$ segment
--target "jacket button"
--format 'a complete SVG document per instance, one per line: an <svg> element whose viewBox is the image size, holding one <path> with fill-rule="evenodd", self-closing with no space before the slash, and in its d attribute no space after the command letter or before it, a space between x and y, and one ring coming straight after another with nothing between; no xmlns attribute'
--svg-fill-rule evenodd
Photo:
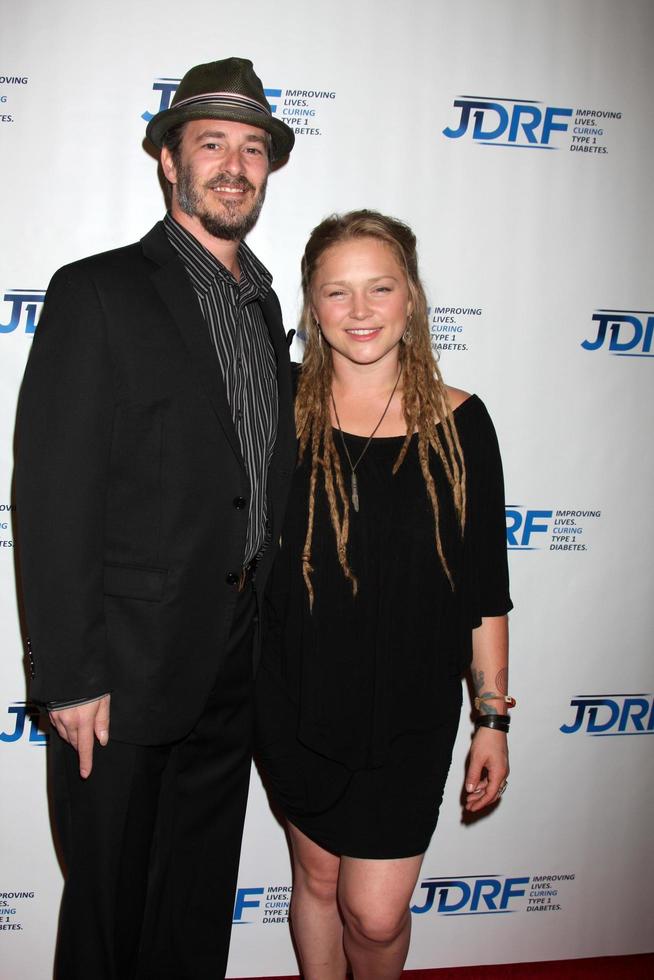
<svg viewBox="0 0 654 980"><path fill-rule="evenodd" d="M233 499L233 505L237 510L241 510L246 506L247 502L246 498L238 496Z"/></svg>
<svg viewBox="0 0 654 980"><path fill-rule="evenodd" d="M228 572L225 577L225 579L228 585L236 585L239 581L240 577L238 573L234 572Z"/></svg>

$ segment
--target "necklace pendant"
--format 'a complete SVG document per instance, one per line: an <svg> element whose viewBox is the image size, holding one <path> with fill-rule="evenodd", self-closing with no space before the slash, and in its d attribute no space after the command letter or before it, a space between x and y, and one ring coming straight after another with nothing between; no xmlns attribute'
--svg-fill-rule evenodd
<svg viewBox="0 0 654 980"><path fill-rule="evenodd" d="M351 479L351 496L352 502L355 512L359 513L359 505L358 482L357 477L355 472L352 472Z"/></svg>

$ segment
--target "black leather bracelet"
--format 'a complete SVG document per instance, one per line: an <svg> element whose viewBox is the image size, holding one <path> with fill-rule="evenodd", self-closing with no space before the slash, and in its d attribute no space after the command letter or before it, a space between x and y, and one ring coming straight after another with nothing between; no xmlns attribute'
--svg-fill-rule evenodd
<svg viewBox="0 0 654 980"><path fill-rule="evenodd" d="M475 721L475 728L485 727L500 730L508 734L510 723L510 716L507 714L484 714L477 717Z"/></svg>

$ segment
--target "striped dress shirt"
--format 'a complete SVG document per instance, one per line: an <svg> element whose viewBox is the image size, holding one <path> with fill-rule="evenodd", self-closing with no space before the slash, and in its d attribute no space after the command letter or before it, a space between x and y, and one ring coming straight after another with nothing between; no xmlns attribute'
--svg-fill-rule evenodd
<svg viewBox="0 0 654 980"><path fill-rule="evenodd" d="M278 401L276 375L276 359L266 323L257 300L264 297L271 287L272 276L243 241L239 246L238 257L241 278L237 280L225 267L168 213L163 220L169 241L182 260L196 293L216 354L250 485L247 537L243 564L247 565L263 552L268 542L267 501L267 475L276 437L278 420Z"/></svg>

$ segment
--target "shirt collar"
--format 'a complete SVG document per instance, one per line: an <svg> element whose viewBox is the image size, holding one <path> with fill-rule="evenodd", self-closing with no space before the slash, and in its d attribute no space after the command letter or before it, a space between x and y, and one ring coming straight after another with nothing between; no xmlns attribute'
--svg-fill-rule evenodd
<svg viewBox="0 0 654 980"><path fill-rule="evenodd" d="M247 294L248 300L262 298L269 292L272 282L272 275L243 241L239 244L238 255L241 278L238 284L230 271L217 259L190 233L167 212L163 220L165 230L169 241L181 259L197 292L205 294L215 282L221 282L233 287L239 287L242 295Z"/></svg>

